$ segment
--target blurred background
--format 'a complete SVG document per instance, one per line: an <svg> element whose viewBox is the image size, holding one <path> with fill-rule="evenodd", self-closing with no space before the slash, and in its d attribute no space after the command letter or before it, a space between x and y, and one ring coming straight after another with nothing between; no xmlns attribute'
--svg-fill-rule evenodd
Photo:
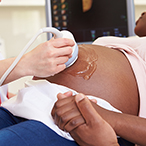
<svg viewBox="0 0 146 146"><path fill-rule="evenodd" d="M33 37L40 28L46 27L45 3L45 0L2 0L1 4L0 5L0 46L4 56L7 58L17 56L24 47L29 40ZM134 0L135 6L135 20L137 20L141 14L142 12L146 11L146 0ZM21 79L10 84L9 87L11 92L16 93L20 88L24 87L23 82L32 77L26 77ZM41 34L35 42L30 48L31 49L33 48L40 43L41 43L47 40L47 38L46 34Z"/></svg>

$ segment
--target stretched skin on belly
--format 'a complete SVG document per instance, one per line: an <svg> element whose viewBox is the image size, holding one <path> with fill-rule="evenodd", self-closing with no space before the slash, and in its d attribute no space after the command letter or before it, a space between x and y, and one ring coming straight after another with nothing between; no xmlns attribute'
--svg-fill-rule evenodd
<svg viewBox="0 0 146 146"><path fill-rule="evenodd" d="M134 73L128 60L123 53L117 50L112 49L105 47L94 45L79 45L79 55L78 59L75 64L68 68L62 72L52 77L47 78L48 81L66 86L75 90L78 92L98 97L104 99L110 103L116 108L120 110L125 113L136 115L138 115L139 105L139 96L138 89ZM91 66L89 65L92 64Z"/></svg>

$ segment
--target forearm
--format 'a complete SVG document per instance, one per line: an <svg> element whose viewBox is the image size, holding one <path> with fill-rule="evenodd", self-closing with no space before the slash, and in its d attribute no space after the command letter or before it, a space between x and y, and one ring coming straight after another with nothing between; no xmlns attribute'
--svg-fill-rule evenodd
<svg viewBox="0 0 146 146"><path fill-rule="evenodd" d="M112 126L115 131L117 135L127 140L136 144L142 145L146 145L146 138L145 140L146 134L146 119L135 116L124 114L114 112L110 111L107 110L100 107L93 103L93 105L97 112Z"/></svg>
<svg viewBox="0 0 146 146"><path fill-rule="evenodd" d="M25 67L27 66L23 63L25 62L23 60L25 59L21 59L17 65L15 67L9 74L3 83L4 84L11 82L22 77L26 76L28 73L28 71ZM8 58L10 59L1 60L0 63L0 69L1 67L0 74L0 79L3 75L11 65L15 59L16 58Z"/></svg>
<svg viewBox="0 0 146 146"><path fill-rule="evenodd" d="M146 134L146 119L135 116L123 114L115 114L117 122L116 123L115 130L117 134L118 135L136 144L138 144L142 146L145 146L146 144L146 138L145 140Z"/></svg>

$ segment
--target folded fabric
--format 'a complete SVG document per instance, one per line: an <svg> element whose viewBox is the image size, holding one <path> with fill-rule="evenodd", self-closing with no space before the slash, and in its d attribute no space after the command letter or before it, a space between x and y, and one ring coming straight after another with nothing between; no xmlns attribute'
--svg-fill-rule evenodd
<svg viewBox="0 0 146 146"><path fill-rule="evenodd" d="M57 99L57 94L60 93L64 93L68 91L72 91L74 95L78 93L77 92L71 89L64 86L59 85L51 83L45 80L41 80L37 81L30 81L26 83L26 88L21 89L18 93L18 95L6 101L2 104L3 107L7 109L13 114L16 116L23 117L23 118L37 120L42 122L48 126L57 133L61 136L70 140L73 140L69 133L63 131L58 128L59 127L55 125L53 119L51 115L51 111ZM95 99L97 100L97 104L102 107L116 112L120 112L120 111L116 109L107 102L105 100L92 96L87 96L91 99Z"/></svg>

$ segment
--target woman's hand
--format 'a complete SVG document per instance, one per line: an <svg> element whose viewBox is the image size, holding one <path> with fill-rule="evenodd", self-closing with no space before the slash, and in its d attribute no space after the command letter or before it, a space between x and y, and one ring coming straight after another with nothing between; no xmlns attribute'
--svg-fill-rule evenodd
<svg viewBox="0 0 146 146"><path fill-rule="evenodd" d="M72 92L68 92L64 94L59 93L57 96L58 100L55 104L53 108L51 113L55 123L59 128L65 131L69 132L71 131L80 125L84 123L85 123L85 121L77 107L75 102L75 98L76 97L72 96Z"/></svg>
<svg viewBox="0 0 146 146"><path fill-rule="evenodd" d="M53 38L47 42L41 44L31 51L23 56L19 65L21 65L20 68L22 67L22 71L24 72L24 76L26 75L30 75L40 77L47 77L56 74L60 72L66 68L65 64L71 56L72 52L72 47L74 44L74 42L70 39L63 38L55 39Z"/></svg>
<svg viewBox="0 0 146 146"><path fill-rule="evenodd" d="M52 115L56 124L63 130L70 132L70 133L75 140L79 145L90 146L90 145L97 146L107 146L111 145L114 146L118 146L117 139L116 135L112 127L98 114L92 105L92 102L88 100L88 98L82 94L79 94L74 97L73 97L71 92L68 92L64 94L59 93L57 97L58 97L58 101L56 102L52 111Z"/></svg>
<svg viewBox="0 0 146 146"><path fill-rule="evenodd" d="M75 129L70 132L71 135L78 144L82 146L118 146L119 144L118 145L116 134L112 127L98 114L87 97L82 94L78 94L75 98L77 106L82 115L85 120L85 123L79 126Z"/></svg>

